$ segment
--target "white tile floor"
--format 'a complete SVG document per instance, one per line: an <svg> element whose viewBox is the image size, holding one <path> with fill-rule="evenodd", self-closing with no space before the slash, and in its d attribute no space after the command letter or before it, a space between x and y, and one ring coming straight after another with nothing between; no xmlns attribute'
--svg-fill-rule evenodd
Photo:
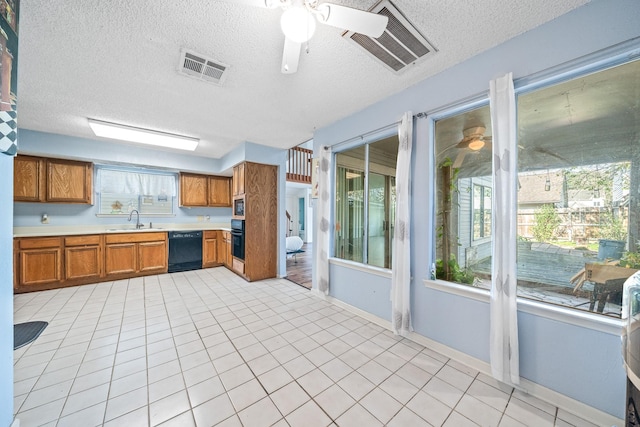
<svg viewBox="0 0 640 427"><path fill-rule="evenodd" d="M41 336L33 343L15 351L15 411L21 426L214 426L403 426L590 426L594 425L544 402L511 389L486 376L411 341L397 337L382 328L318 298L305 289L284 279L247 283L223 267L18 295L14 298L14 323L35 320L51 322Z"/></svg>

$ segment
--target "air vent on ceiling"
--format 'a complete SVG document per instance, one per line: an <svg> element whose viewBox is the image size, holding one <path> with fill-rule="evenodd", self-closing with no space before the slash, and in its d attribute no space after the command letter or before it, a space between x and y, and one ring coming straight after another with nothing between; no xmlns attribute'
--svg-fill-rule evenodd
<svg viewBox="0 0 640 427"><path fill-rule="evenodd" d="M438 52L403 15L389 0L382 0L369 11L377 14L387 16L389 20L385 31L379 38L373 38L354 32L345 32L343 36L356 43L396 73L403 71L407 66L432 54Z"/></svg>
<svg viewBox="0 0 640 427"><path fill-rule="evenodd" d="M219 85L222 84L226 75L225 72L229 66L208 58L195 52L182 49L178 71L182 74Z"/></svg>

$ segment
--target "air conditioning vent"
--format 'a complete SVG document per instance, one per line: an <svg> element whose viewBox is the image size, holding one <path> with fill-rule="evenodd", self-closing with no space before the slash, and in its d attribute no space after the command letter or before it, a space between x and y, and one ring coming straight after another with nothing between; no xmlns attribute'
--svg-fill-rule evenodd
<svg viewBox="0 0 640 427"><path fill-rule="evenodd" d="M219 62L205 57L205 56L189 51L182 49L178 71L182 74L202 80L220 85L223 83L225 76L225 72L228 68L228 66Z"/></svg>
<svg viewBox="0 0 640 427"><path fill-rule="evenodd" d="M345 32L343 36L360 46L396 73L402 72L407 66L425 58L437 51L403 15L389 0L383 0L369 11L389 18L386 30L379 38L373 38L354 32Z"/></svg>

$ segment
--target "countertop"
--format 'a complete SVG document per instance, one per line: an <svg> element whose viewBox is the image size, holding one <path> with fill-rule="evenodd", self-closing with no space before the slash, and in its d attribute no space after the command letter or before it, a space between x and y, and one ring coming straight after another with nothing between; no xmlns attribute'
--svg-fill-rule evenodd
<svg viewBox="0 0 640 427"><path fill-rule="evenodd" d="M143 229L136 230L134 225L129 223L125 224L93 225L64 226L46 225L30 227L13 227L13 237L35 237L58 236L77 235L100 234L109 234L135 232L135 233L148 232L190 231L209 230L217 230L230 231L230 223L223 223L195 222L197 223L159 223L150 228L148 222Z"/></svg>

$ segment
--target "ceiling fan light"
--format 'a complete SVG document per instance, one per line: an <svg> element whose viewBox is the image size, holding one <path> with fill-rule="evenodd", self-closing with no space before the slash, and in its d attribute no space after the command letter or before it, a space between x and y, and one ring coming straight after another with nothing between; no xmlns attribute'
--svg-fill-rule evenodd
<svg viewBox="0 0 640 427"><path fill-rule="evenodd" d="M474 139L469 143L468 148L474 151L477 151L483 148L485 144L485 143L483 140L479 139Z"/></svg>
<svg viewBox="0 0 640 427"><path fill-rule="evenodd" d="M292 41L299 43L303 43L309 40L314 34L316 26L316 21L314 16L303 6L294 6L284 11L281 17L281 28L285 36Z"/></svg>

